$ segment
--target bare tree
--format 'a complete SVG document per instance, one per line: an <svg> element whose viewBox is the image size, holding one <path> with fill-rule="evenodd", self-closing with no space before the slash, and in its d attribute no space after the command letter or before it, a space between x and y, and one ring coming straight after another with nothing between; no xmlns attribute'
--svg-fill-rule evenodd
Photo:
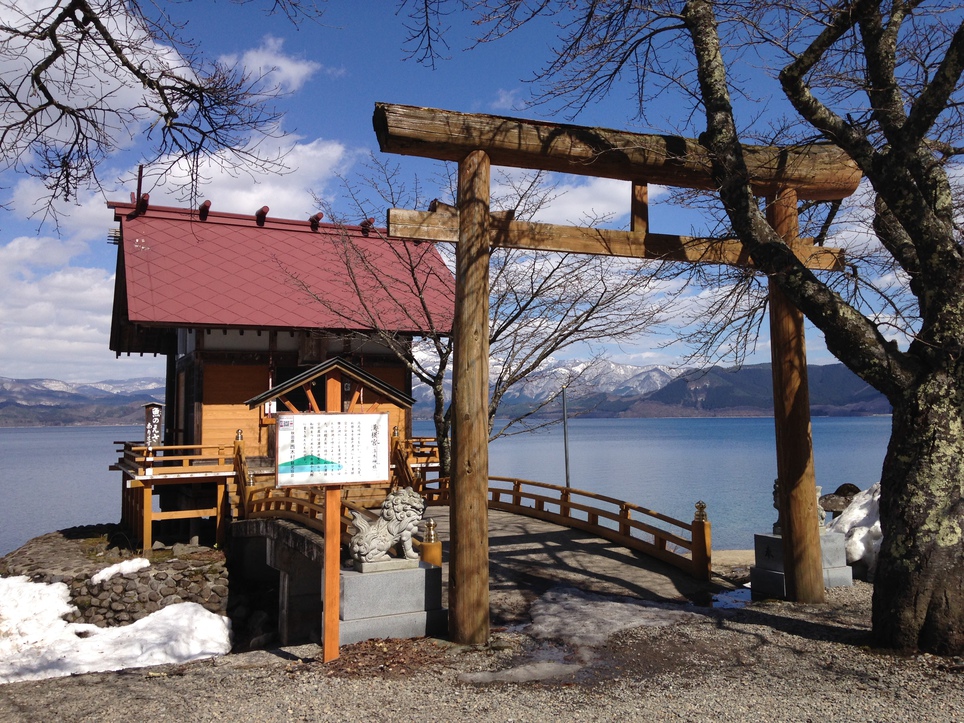
<svg viewBox="0 0 964 723"><path fill-rule="evenodd" d="M284 169L283 156L261 147L262 141L276 132L279 115L270 105L280 92L267 79L204 57L159 3L123 0L49 0L45 2L1 1L0 15L0 167L39 178L49 191L41 212L46 216L54 213L53 199L73 200L84 189L101 186L100 167L114 153L141 135L150 142L142 162L149 164L148 173L161 177L176 167L186 165L190 181L185 195L195 197L202 159L233 169L256 168L279 171ZM283 13L294 21L317 14L313 3L295 0L274 0L267 9Z"/></svg>
<svg viewBox="0 0 964 723"><path fill-rule="evenodd" d="M690 105L674 104L677 120L711 152L719 202L727 222L748 249L755 264L824 334L829 350L858 375L886 395L893 407L893 430L881 477L881 521L884 534L874 592L873 633L880 646L961 655L964 647L964 285L960 220L964 31L959 4L925 0L806 2L648 2L490 2L481 3L487 41L508 35L523 24L549 18L561 28L559 44L541 72L538 100L560 100L573 110L599 99L628 78L639 93L640 116L655 96L680 98ZM741 142L763 133L784 144L820 139L842 148L858 165L867 181L873 237L865 243L874 252L856 258L851 274L833 280L813 273L801 264L770 225L751 190ZM825 226L835 209L816 209L818 226ZM769 113L759 114L752 97L768 98Z"/></svg>
<svg viewBox="0 0 964 723"><path fill-rule="evenodd" d="M584 349L604 343L630 339L655 325L662 311L652 295L653 272L636 263L618 259L497 248L492 251L490 274L490 354L492 361L488 423L490 438L531 430L558 420L535 419L539 411L556 401L564 386L579 394L581 381L605 358L601 353L561 373L546 369L553 356L577 345ZM369 334L393 351L434 394L433 418L439 443L443 474L447 474L450 458L451 409L447 379L452 351L450 329L437 325L425 303L419 309L398 309L426 329L414 343L382 324L370 297L363 292L375 277L383 287L387 303L392 303L389 289L402 282L425 302L426 280L422 254L440 252L449 269L454 268L454 248L447 244L404 244L384 239L397 261L390 270L371 259L345 234L341 245L360 304L346 321L366 327ZM492 207L514 212L516 218L528 219L553 199L556 191L541 173L531 176L503 175ZM399 206L419 205L419 189L402 187L397 168L373 159L365 183L378 190L377 198ZM507 418L497 417L502 400L510 389L550 374L554 391L531 408ZM372 210L359 184L346 184L349 195L363 215ZM301 282L302 290L320 304L332 308L323 291ZM450 285L451 302L454 306L454 286ZM371 222L369 233L380 233Z"/></svg>

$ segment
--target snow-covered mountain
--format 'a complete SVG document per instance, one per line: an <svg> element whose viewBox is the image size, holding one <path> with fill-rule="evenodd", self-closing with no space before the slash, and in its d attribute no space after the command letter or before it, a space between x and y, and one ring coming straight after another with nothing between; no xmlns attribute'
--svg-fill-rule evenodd
<svg viewBox="0 0 964 723"><path fill-rule="evenodd" d="M147 393L163 402L165 380L157 378L142 378L126 380L108 380L96 382L75 383L49 379L15 379L0 377L0 404L14 402L32 405L55 405L71 399L83 398L90 400Z"/></svg>
<svg viewBox="0 0 964 723"><path fill-rule="evenodd" d="M751 416L772 414L773 400L770 364L752 365L737 369L714 368L702 370L675 368L657 365L643 366L620 364L605 360L594 363L552 360L503 395L499 415L510 418L532 413L567 384L568 414L594 417ZM164 401L164 380L156 378L76 383L45 379L20 380L0 377L0 426L76 425L81 424L142 424L144 405L149 402ZM887 414L891 410L885 398L840 364L809 367L811 412L815 415L844 415ZM429 387L418 382L413 388L415 419L430 419L434 402ZM542 410L548 415L559 417L561 403L558 398ZM493 382L500 370L495 360L490 366ZM446 382L449 393L452 385L450 375Z"/></svg>
<svg viewBox="0 0 964 723"><path fill-rule="evenodd" d="M603 395L615 397L641 397L666 386L686 370L660 365L639 366L615 363L607 360L598 361L591 364L583 361L564 361L552 360L536 373L510 388L503 398L502 403L505 408L526 407L530 409L554 395L558 395L564 383L576 377L568 386L570 399L574 400L591 396ZM419 382L414 385L413 395L416 399L415 415L418 419L430 417L433 401L432 393L428 386ZM497 362L490 366L490 381L494 382L499 372ZM446 391L451 391L451 374L446 376Z"/></svg>
<svg viewBox="0 0 964 723"><path fill-rule="evenodd" d="M50 426L92 424L132 424L143 423L143 406L150 402L164 402L164 379L146 378L126 380L109 380L87 383L75 383L49 379L16 379L0 377L0 426Z"/></svg>

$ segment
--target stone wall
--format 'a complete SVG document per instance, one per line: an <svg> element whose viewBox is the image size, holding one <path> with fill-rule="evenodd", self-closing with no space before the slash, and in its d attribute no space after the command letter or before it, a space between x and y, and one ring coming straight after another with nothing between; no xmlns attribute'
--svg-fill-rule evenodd
<svg viewBox="0 0 964 723"><path fill-rule="evenodd" d="M66 583L70 592L70 601L78 610L67 618L68 622L86 622L102 627L128 624L167 606L183 602L194 602L217 614L228 615L229 577L224 553L210 548L176 545L172 548L156 551L151 555L151 566L130 574L116 575L97 585L90 578L103 569L136 555L117 544L115 526L90 526L49 533L33 539L17 550L0 559L0 575L23 575L35 582Z"/></svg>

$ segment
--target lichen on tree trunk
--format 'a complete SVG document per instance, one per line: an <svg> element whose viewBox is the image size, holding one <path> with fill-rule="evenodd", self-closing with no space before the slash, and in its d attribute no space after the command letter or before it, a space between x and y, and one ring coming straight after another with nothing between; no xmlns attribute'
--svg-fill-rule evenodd
<svg viewBox="0 0 964 723"><path fill-rule="evenodd" d="M964 458L964 411L961 375L944 371L932 374L894 405L892 435L884 465L881 486L881 520L883 539L874 583L873 618L874 639L879 646L906 652L919 650L944 655L959 654L964 648Z"/></svg>

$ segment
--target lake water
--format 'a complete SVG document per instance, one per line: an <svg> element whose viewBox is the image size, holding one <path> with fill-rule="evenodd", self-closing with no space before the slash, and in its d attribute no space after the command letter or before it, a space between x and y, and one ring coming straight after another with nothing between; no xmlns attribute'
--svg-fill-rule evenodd
<svg viewBox="0 0 964 723"><path fill-rule="evenodd" d="M776 467L773 419L764 418L742 419L578 419L569 422L570 486L611 496L687 521L691 520L696 500L706 501L715 549L751 549L755 532L768 532L773 525L772 488ZM105 427L0 428L0 556L38 535L71 526L120 521L121 474L107 469L117 458L115 440L141 440L143 427ZM878 480L890 431L890 417L814 418L813 429L817 482L827 493L846 481L865 489ZM560 424L545 432L496 440L490 448L490 474L565 485L564 433ZM431 424L418 421L415 434L433 436Z"/></svg>

